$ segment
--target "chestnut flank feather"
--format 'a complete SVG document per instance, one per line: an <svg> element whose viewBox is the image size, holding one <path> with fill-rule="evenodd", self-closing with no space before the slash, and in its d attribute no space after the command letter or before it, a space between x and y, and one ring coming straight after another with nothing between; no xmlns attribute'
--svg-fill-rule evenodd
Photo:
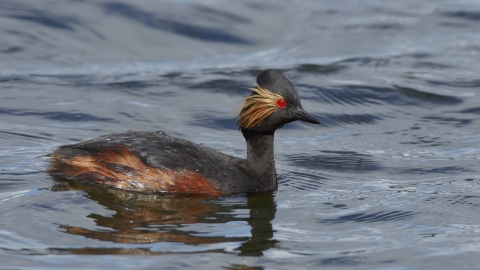
<svg viewBox="0 0 480 270"><path fill-rule="evenodd" d="M161 169L149 166L142 162L138 157L123 146L118 146L111 149L101 149L96 155L76 155L68 156L57 152L53 155L51 166L49 170L52 173L66 178L97 183L121 189L134 191L147 192L165 192L170 193L181 192L204 193L220 195L222 193L210 184L207 179L195 172L183 169Z"/></svg>

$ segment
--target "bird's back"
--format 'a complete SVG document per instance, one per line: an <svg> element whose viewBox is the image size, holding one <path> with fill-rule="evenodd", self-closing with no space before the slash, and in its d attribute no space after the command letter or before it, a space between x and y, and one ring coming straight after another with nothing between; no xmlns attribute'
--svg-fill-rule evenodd
<svg viewBox="0 0 480 270"><path fill-rule="evenodd" d="M178 138L169 136L159 130L158 132L133 132L105 135L92 140L73 145L61 146L53 155L50 171L54 174L71 179L93 182L121 189L146 192L169 192L221 194L248 191L250 183L254 176L248 175L248 165L245 160L229 156L218 152L210 148Z"/></svg>

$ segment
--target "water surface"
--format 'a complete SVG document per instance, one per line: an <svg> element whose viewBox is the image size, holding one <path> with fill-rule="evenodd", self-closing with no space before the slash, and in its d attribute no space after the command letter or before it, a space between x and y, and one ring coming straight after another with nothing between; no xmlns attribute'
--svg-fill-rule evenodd
<svg viewBox="0 0 480 270"><path fill-rule="evenodd" d="M0 262L4 269L60 269L71 268L108 269L151 269L160 267L168 269L247 269L397 269L472 269L478 265L480 234L480 166L480 78L480 4L475 1L341 1L177 1L3 1L0 5L0 154ZM265 194L212 197L149 195L109 190L53 178L45 172L48 164L44 156L59 146L115 132L160 130L241 158L246 152L243 139L235 124L235 112L257 75L264 68L278 68L297 86L304 108L323 123L319 126L296 122L276 132L275 149L279 189Z"/></svg>

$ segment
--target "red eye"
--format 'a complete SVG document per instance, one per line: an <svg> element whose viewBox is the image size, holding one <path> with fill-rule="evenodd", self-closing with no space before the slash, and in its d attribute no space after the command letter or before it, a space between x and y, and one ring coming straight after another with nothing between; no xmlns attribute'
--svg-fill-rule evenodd
<svg viewBox="0 0 480 270"><path fill-rule="evenodd" d="M278 99L276 103L278 107L283 108L286 106L286 102L285 100L281 98L282 99Z"/></svg>

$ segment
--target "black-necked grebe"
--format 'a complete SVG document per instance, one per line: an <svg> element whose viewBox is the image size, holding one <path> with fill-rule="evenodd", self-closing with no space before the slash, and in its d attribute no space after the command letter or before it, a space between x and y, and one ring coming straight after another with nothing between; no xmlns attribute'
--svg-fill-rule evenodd
<svg viewBox="0 0 480 270"><path fill-rule="evenodd" d="M273 190L278 185L274 161L274 131L287 123L300 120L316 124L321 123L303 110L296 88L279 71L270 69L258 74L257 85L239 109L237 123L247 143L247 159L242 159L226 155L204 146L168 135L163 132L133 132L105 135L95 139L73 145L62 146L52 154L50 173L64 178L96 183L107 186L127 190L144 192L187 193L199 193L217 195L247 192L259 192Z"/></svg>

